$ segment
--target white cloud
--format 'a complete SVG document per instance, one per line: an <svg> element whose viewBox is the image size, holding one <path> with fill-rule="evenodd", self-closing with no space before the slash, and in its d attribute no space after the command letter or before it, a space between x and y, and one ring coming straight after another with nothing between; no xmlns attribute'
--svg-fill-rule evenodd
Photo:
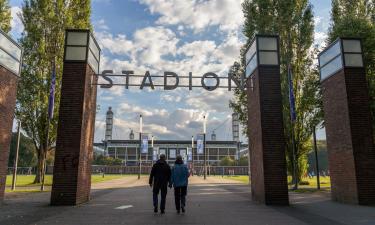
<svg viewBox="0 0 375 225"><path fill-rule="evenodd" d="M192 29L196 32L200 32L209 26L219 26L220 30L226 31L231 30L237 30L243 23L244 19L241 4L244 0L213 0L205 1L187 0L183 1L179 0L139 0L139 2L148 6L151 13L162 15L157 21L158 24L165 25L179 25L183 24Z"/></svg>

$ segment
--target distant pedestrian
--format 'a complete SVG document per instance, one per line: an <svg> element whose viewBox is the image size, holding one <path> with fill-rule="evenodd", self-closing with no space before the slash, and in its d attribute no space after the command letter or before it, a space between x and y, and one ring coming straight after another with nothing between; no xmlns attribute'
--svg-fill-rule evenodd
<svg viewBox="0 0 375 225"><path fill-rule="evenodd" d="M150 187L153 187L153 198L154 212L157 213L158 211L158 199L159 191L161 194L160 206L161 214L165 214L165 207L166 199L168 184L171 178L171 169L169 165L168 165L166 161L166 157L164 154L160 155L160 159L153 165L149 179L149 183Z"/></svg>
<svg viewBox="0 0 375 225"><path fill-rule="evenodd" d="M171 187L173 183L174 188L175 202L177 213L180 213L180 209L184 214L185 212L186 201L187 189L188 183L189 171L187 167L184 163L181 156L179 154L176 159L175 164L172 170L172 174L170 187Z"/></svg>

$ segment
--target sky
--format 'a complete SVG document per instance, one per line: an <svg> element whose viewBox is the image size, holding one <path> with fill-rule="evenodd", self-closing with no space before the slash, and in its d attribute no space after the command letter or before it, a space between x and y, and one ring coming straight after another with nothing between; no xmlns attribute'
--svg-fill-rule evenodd
<svg viewBox="0 0 375 225"><path fill-rule="evenodd" d="M94 29L94 34L102 50L100 70L112 69L116 74L124 70L133 70L137 74L144 74L147 70L153 75L163 75L163 71L172 71L181 76L187 76L190 71L195 76L201 76L207 72L213 72L221 76L226 76L228 69L239 57L239 50L246 40L242 32L244 19L241 6L242 0L127 0L123 1L113 0L92 0L92 13L91 18ZM207 116L207 135L215 132L218 140L231 140L231 116L232 112L228 105L234 94L225 89L219 89L209 92L201 88L194 88L190 92L186 87L168 91L158 87L154 90L147 88L140 90L134 87L127 90L121 86L116 86L109 89L99 89L97 99L98 108L96 118L95 142L99 142L104 139L105 121L105 115L108 107L112 107L114 114L114 120L113 139L128 139L131 128L137 134L139 127L139 114L143 116L143 132L148 133L160 140L165 139L187 140L192 136L202 132L203 115ZM323 46L329 25L330 11L330 0L310 0L314 7L315 23L315 43ZM11 34L16 40L24 28L17 15L21 12L22 0L10 0L12 11L12 29ZM318 139L325 139L324 130L318 130ZM242 135L241 141L247 141Z"/></svg>

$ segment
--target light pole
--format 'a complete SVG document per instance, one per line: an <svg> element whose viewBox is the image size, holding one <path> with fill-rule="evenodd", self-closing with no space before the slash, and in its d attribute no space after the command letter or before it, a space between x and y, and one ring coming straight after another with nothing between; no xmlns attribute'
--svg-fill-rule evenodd
<svg viewBox="0 0 375 225"><path fill-rule="evenodd" d="M154 137L152 134L151 140L152 154L152 165L154 160L154 154L155 156L154 151Z"/></svg>
<svg viewBox="0 0 375 225"><path fill-rule="evenodd" d="M192 162L192 168L191 166L192 170L192 175L194 175L194 136L192 136L191 144L191 148Z"/></svg>
<svg viewBox="0 0 375 225"><path fill-rule="evenodd" d="M19 149L20 139L20 135L21 121L18 121L17 138L17 142L16 153L14 161L14 163L13 168L14 166L13 173L12 182L12 186L11 190L15 190L16 185L17 169L18 163Z"/></svg>
<svg viewBox="0 0 375 225"><path fill-rule="evenodd" d="M142 132L143 126L142 128L143 124L142 115L140 115L139 122L139 147L138 156L139 164L138 179L140 179L141 175L141 155L142 139Z"/></svg>
<svg viewBox="0 0 375 225"><path fill-rule="evenodd" d="M207 160L206 143L206 116L203 116L203 141L204 157L204 179L206 179L207 175Z"/></svg>

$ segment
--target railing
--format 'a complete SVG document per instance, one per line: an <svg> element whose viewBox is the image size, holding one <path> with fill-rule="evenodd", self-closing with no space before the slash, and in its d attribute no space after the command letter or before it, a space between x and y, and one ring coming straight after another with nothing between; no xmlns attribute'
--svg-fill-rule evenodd
<svg viewBox="0 0 375 225"><path fill-rule="evenodd" d="M139 170L139 166L114 166L96 165L92 165L92 174L97 174L101 173L110 174L138 174ZM210 175L249 175L249 170L248 166L207 166L207 173ZM23 174L28 175L35 174L36 168L34 167L17 167L17 174ZM198 167L197 165L193 167L189 166L190 169L197 175L204 175L204 167L200 165ZM151 171L152 165L142 165L141 174L149 174ZM47 166L47 171L46 169L47 174L53 174L53 166ZM8 167L8 174L12 174L13 167Z"/></svg>

